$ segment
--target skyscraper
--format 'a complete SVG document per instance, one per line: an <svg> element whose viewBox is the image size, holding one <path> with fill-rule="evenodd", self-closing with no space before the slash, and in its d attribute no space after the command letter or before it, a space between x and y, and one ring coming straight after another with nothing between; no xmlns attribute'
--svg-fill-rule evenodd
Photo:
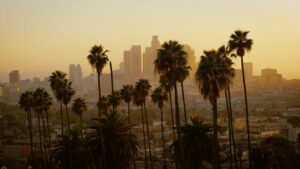
<svg viewBox="0 0 300 169"><path fill-rule="evenodd" d="M186 44L184 44L183 50L186 52L187 56L187 65L190 66L191 70L190 68L190 73L189 78L190 80L194 79L195 75L194 77L197 68L196 59L195 53L193 49L191 48L192 47Z"/></svg>
<svg viewBox="0 0 300 169"><path fill-rule="evenodd" d="M16 84L20 82L20 74L18 70L13 70L15 71L11 71L9 74L9 83L12 84Z"/></svg>
<svg viewBox="0 0 300 169"><path fill-rule="evenodd" d="M154 62L157 56L157 51L160 47L160 43L158 39L158 36L154 35L153 37L152 35L151 47L146 47L143 56L143 73L145 78L153 79L154 77Z"/></svg>
<svg viewBox="0 0 300 169"><path fill-rule="evenodd" d="M77 67L75 64L71 64L70 66L69 64L69 80L73 83L73 87L77 90L81 90L82 88L82 75L83 77L81 67L78 63Z"/></svg>
<svg viewBox="0 0 300 169"><path fill-rule="evenodd" d="M124 70L124 75L128 77L131 76L131 60L130 51L124 51L123 56Z"/></svg>
<svg viewBox="0 0 300 169"><path fill-rule="evenodd" d="M141 50L141 46L137 45L133 45L135 46L132 46L130 51L131 63L131 76L134 78L140 78L142 74L142 61Z"/></svg>
<svg viewBox="0 0 300 169"><path fill-rule="evenodd" d="M253 78L253 63L249 62L244 62L244 66L245 74L246 82L251 82Z"/></svg>

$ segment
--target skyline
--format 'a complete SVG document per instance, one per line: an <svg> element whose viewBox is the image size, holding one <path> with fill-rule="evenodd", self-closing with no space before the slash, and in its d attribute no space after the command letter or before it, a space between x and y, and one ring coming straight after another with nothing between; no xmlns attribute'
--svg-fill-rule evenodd
<svg viewBox="0 0 300 169"><path fill-rule="evenodd" d="M237 29L250 30L249 38L254 40L253 51L245 56L245 61L254 63L254 75L259 75L262 68L275 68L288 79L300 78L298 65L300 53L297 48L300 44L300 1L266 0L262 2L256 0L249 2L241 2L237 0L223 1L204 1L200 2L192 0L184 1L143 1L134 0L126 2L111 1L105 2L91 1L87 2L79 0L73 1L45 1L41 2L36 0L22 1L0 1L0 56L1 60L0 67L0 81L8 80L8 73L16 69L24 73L25 77L29 74L40 77L49 75L53 71L58 69L67 72L70 63L81 64L84 75L92 71L86 58L91 47L96 44L102 44L105 48L111 50L108 54L113 63L114 69L117 69L123 57L124 50L128 49L133 45L141 45L144 53L145 47L150 45L152 35L158 35L161 43L171 39L176 40L183 44L189 44L195 51L197 62L203 50L215 49L227 42L231 33ZM238 68L239 68L239 60L233 58Z"/></svg>

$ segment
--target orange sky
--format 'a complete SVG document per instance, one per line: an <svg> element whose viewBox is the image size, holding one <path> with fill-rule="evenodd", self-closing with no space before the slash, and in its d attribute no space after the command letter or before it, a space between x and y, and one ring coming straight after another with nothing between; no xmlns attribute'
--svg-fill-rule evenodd
<svg viewBox="0 0 300 169"><path fill-rule="evenodd" d="M192 46L195 50L198 59L202 51L218 47L227 42L231 33L237 28L250 31L249 37L254 40L253 52L246 56L245 61L254 62L254 74L260 75L260 68L275 68L287 78L300 78L300 49L300 1L294 0L259 0L244 1L238 0L188 0L184 1L178 0L127 0L112 0L108 1L100 0L42 0L1 0L0 5L0 81L6 81L8 72L15 69L20 70L22 77L45 76L57 69L67 71L70 63L81 64L85 74L91 72L86 57L91 46L95 44L101 44L110 51L109 56L116 69L122 59L122 52L136 44L142 45L143 49L150 44L152 35L158 35L161 42L172 39Z"/></svg>

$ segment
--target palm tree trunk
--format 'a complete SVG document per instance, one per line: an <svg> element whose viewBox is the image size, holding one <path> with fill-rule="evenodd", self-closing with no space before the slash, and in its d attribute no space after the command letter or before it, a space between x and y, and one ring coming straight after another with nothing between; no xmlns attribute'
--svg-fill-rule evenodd
<svg viewBox="0 0 300 169"><path fill-rule="evenodd" d="M112 64L110 61L110 66L111 80L111 88L112 90L111 94L114 98L114 86L113 75ZM113 112L116 112L116 108L114 104L112 104Z"/></svg>
<svg viewBox="0 0 300 169"><path fill-rule="evenodd" d="M64 133L64 129L63 116L63 107L62 109L63 105L62 107L62 101L60 101L60 105L61 115L61 134L63 137Z"/></svg>
<svg viewBox="0 0 300 169"><path fill-rule="evenodd" d="M44 146L48 148L45 148L45 156L46 164L46 168L48 168L49 164L49 160L48 162L49 156L48 157L49 152L48 150L49 144L48 146L47 136L45 124L43 112L41 114L42 123L43 133L44 144L45 144Z"/></svg>
<svg viewBox="0 0 300 169"><path fill-rule="evenodd" d="M29 134L30 144L31 149L29 150L31 150L30 155L30 165L32 165L33 159L33 145L32 132L32 128L31 115L31 111L29 111L27 112L28 122L28 130Z"/></svg>
<svg viewBox="0 0 300 169"><path fill-rule="evenodd" d="M187 124L187 118L186 105L185 98L184 89L183 82L181 82L182 97L183 100L184 112L185 124Z"/></svg>
<svg viewBox="0 0 300 169"><path fill-rule="evenodd" d="M166 162L165 147L164 132L163 117L163 113L162 108L160 108L161 118L161 132L162 146L163 151L162 154L163 152L163 156L164 168L166 166Z"/></svg>
<svg viewBox="0 0 300 169"><path fill-rule="evenodd" d="M141 104L141 113L142 127L143 135L144 149L144 154L145 162L144 160L145 164L145 169L149 168L148 167L147 156L146 146L147 148L146 141L145 131L144 122L144 118L143 107Z"/></svg>
<svg viewBox="0 0 300 169"><path fill-rule="evenodd" d="M68 107L66 103L65 106L67 117L68 132L69 142L69 148L71 148L71 140L70 142L71 132L70 125L69 116ZM71 168L74 168L72 167L73 165L72 154L71 150L69 150L70 164Z"/></svg>
<svg viewBox="0 0 300 169"><path fill-rule="evenodd" d="M230 87L229 85L227 89L228 91L228 96L229 108L230 116L231 120L230 118L231 132L232 141L234 156L235 164L235 168L238 169L238 164L237 153L235 139L235 134L233 124L233 116L231 102L231 96Z"/></svg>
<svg viewBox="0 0 300 169"><path fill-rule="evenodd" d="M101 124L101 111L102 113L101 107L103 106L99 106L98 108L99 118L99 132L100 138L101 144L100 142L102 149L103 159L101 160L101 156L99 159L99 169L101 168L101 163L102 160L103 167L105 169L106 169L106 156L104 142L102 129ZM98 89L98 96L100 102L101 97L101 93L100 78L100 72L97 72Z"/></svg>
<svg viewBox="0 0 300 169"><path fill-rule="evenodd" d="M245 101L245 105L246 117L246 121L247 135L248 147L249 159L248 157L249 161L249 169L252 169L252 153L250 137L249 120L248 106L247 95L246 83L245 76L243 60L243 57L242 56L240 57L241 59L242 74L243 80L244 93Z"/></svg>
<svg viewBox="0 0 300 169"><path fill-rule="evenodd" d="M172 128L171 126L173 133L173 140L176 140L176 134L174 126L174 122L173 109L172 96L171 92L172 93L170 89L169 91L169 98L170 110L171 118L171 122Z"/></svg>
<svg viewBox="0 0 300 169"><path fill-rule="evenodd" d="M153 162L152 153L150 141L149 126L148 119L148 115L147 115L145 103L143 103L145 116L146 124L147 134L147 138L149 151L150 159L151 169L153 169Z"/></svg>
<svg viewBox="0 0 300 169"><path fill-rule="evenodd" d="M69 116L68 107L66 103L65 106L67 116L67 120L68 132L70 135L70 125Z"/></svg>
<svg viewBox="0 0 300 169"><path fill-rule="evenodd" d="M221 169L220 161L219 158L219 154L218 139L218 135L217 120L218 116L217 118L217 100L215 97L212 104L213 108L213 138L215 143L217 147L214 152L215 156L215 160L214 169Z"/></svg>
<svg viewBox="0 0 300 169"><path fill-rule="evenodd" d="M231 127L230 120L231 120L230 116L230 112L229 108L227 89L225 89L225 96L226 104L227 114L228 118L227 116L228 127L228 131L229 147L229 155L230 165L230 169L232 169L232 141L231 130L232 132Z"/></svg>
<svg viewBox="0 0 300 169"><path fill-rule="evenodd" d="M177 84L175 81L174 85L175 97L175 109L176 121L177 137L177 138L179 142L179 155L180 153L179 160L179 169L184 169L184 166L182 162L184 154L183 153L183 147L181 139L181 126L180 121L181 123L180 116L179 108L178 97Z"/></svg>
<svg viewBox="0 0 300 169"><path fill-rule="evenodd" d="M38 122L39 136L40 151L40 164L42 169L44 165L43 164L43 152L42 139L41 132L42 134L41 130L40 119L40 113L38 113Z"/></svg>
<svg viewBox="0 0 300 169"><path fill-rule="evenodd" d="M128 113L128 125L130 126L130 130L129 128L130 136L132 134L131 127L131 117L130 106L130 102L127 103ZM134 169L136 169L136 164L135 159L134 157L133 162Z"/></svg>
<svg viewBox="0 0 300 169"><path fill-rule="evenodd" d="M52 146L51 142L51 138L50 131L49 122L48 111L45 111L46 115L46 120L47 124L45 125L47 125L48 137L49 150L49 154L50 168L52 168L53 164L52 163L52 159L51 154L52 150L51 146Z"/></svg>
<svg viewBox="0 0 300 169"><path fill-rule="evenodd" d="M80 123L81 135L83 139L83 130L82 119L82 115L80 113Z"/></svg>

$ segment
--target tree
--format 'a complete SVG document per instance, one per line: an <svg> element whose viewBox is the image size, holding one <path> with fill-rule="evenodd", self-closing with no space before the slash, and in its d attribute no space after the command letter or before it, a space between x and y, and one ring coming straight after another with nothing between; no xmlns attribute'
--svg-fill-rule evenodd
<svg viewBox="0 0 300 169"><path fill-rule="evenodd" d="M62 104L63 96L64 96L62 91L63 87L62 87L66 78L66 73L65 73L61 71L55 71L54 73L53 71L49 79L50 85L51 88L55 96L56 100L60 103L61 127L61 135L65 134L64 133L63 113L63 107L62 109L63 102Z"/></svg>
<svg viewBox="0 0 300 169"><path fill-rule="evenodd" d="M30 141L31 152L30 155L30 164L29 162L30 166L33 161L33 156L32 158L33 152L33 141L32 122L32 118L33 100L33 92L31 91L27 91L23 93L22 93L20 97L19 104L21 109L22 109L27 113L28 129Z"/></svg>
<svg viewBox="0 0 300 169"><path fill-rule="evenodd" d="M109 106L110 104L113 108L113 112L116 112L116 108L120 105L122 97L121 99L121 95L119 91L114 91L112 94L108 95L108 100Z"/></svg>
<svg viewBox="0 0 300 169"><path fill-rule="evenodd" d="M43 116L43 112L49 109L49 108L51 104L51 98L47 92L42 88L37 88L33 93L33 110L37 113L38 119L39 138L40 148L41 164L42 168L44 165L43 160L47 161L46 162L46 166L48 166L49 165L48 160L49 149L45 149L45 160L43 157L43 147L50 147L47 140L46 133ZM42 121L43 133L44 143L43 145L42 138L41 121Z"/></svg>
<svg viewBox="0 0 300 169"><path fill-rule="evenodd" d="M123 86L120 92L121 96L121 97L127 104L128 121L128 125L131 126L131 119L130 102L132 101L134 92L134 89L132 85L123 85ZM136 163L134 159L133 161L134 169L136 169ZM129 131L130 133L131 134L132 134L131 127Z"/></svg>
<svg viewBox="0 0 300 169"><path fill-rule="evenodd" d="M181 141L183 145L183 151L184 155L183 164L185 168L192 169L199 169L203 168L203 167L213 163L214 154L212 150L216 149L218 146L212 139L211 135L210 134L212 130L214 128L207 124L205 124L197 117L195 118L191 118L191 124L188 124L183 127L182 128L182 136ZM179 140L176 140L172 145L172 151L174 155L175 159L180 157L179 156Z"/></svg>
<svg viewBox="0 0 300 169"><path fill-rule="evenodd" d="M141 79L136 83L135 88L135 94L136 96L141 102L144 110L145 118L147 134L147 138L149 151L150 159L151 169L153 169L153 162L151 146L150 141L149 127L147 111L146 110L146 99L148 96L150 92L151 86L148 80L144 79Z"/></svg>
<svg viewBox="0 0 300 169"><path fill-rule="evenodd" d="M106 156L111 158L106 159L106 169L118 168L119 169L127 169L135 158L137 154L138 148L138 144L136 136L129 133L131 126L128 126L125 118L121 118L117 113L111 112L113 113L108 113L104 114L104 118L99 121L98 119L94 119L91 126L89 127L89 131L87 134L87 143L86 147L87 151L95 157L100 157L103 161L103 155L101 150L102 146L99 143L101 138L99 132L101 126L103 133L103 138L106 151Z"/></svg>
<svg viewBox="0 0 300 169"><path fill-rule="evenodd" d="M161 122L161 138L162 142L163 158L164 166L168 165L166 163L165 144L164 134L163 117L163 112L162 107L163 109L164 102L168 100L168 96L167 92L163 90L163 88L158 87L152 92L151 97L152 102L157 105L160 110Z"/></svg>
<svg viewBox="0 0 300 169"><path fill-rule="evenodd" d="M55 166L58 169L94 169L94 166L93 161L90 157L89 153L85 150L85 148L83 140L81 140L79 136L80 136L79 132L76 130L71 130L69 134L68 135L60 136L61 137L55 145L54 148L53 152L54 156ZM69 155L67 154L72 154L72 160L71 160Z"/></svg>
<svg viewBox="0 0 300 169"><path fill-rule="evenodd" d="M229 137L230 155L230 168L232 168L232 154L231 147L233 147L234 158L235 162L235 168L238 169L238 163L236 150L235 137L233 123L233 117L231 99L230 85L232 82L233 77L235 76L235 72L233 68L232 67L233 63L231 59L228 56L230 52L228 51L228 47L225 47L223 44L218 50L218 54L219 56L224 58L225 63L231 71L231 74L229 74L228 82L227 83L227 87L225 87L225 96L226 104L228 119L228 125Z"/></svg>
<svg viewBox="0 0 300 169"><path fill-rule="evenodd" d="M189 70L191 69L190 66L181 66L180 68L179 66L178 73L179 81L181 85L182 96L183 102L184 112L185 124L187 124L187 117L186 106L185 97L183 83L185 79L189 76Z"/></svg>
<svg viewBox="0 0 300 169"><path fill-rule="evenodd" d="M62 86L63 88L62 87L63 93L63 101L62 99L64 106L65 104L65 108L67 116L68 131L69 133L71 129L70 128L70 123L69 114L68 105L70 102L72 98L75 94L75 92L73 88L72 87L72 82L69 82L66 78L64 81L64 85Z"/></svg>
<svg viewBox="0 0 300 169"><path fill-rule="evenodd" d="M109 60L107 54L109 51L110 50L105 50L103 46L101 45L98 46L96 45L91 48L90 53L87 57L89 63L93 69L96 69L97 75L98 93L98 99L99 97L98 103L101 104L100 100L101 98L101 87L100 78L102 71L104 67L108 62ZM104 140L101 140L102 150L104 155L105 155ZM101 105L98 105L99 121L101 118ZM100 135L102 135L102 129L100 127ZM105 168L105 161L103 164ZM103 138L102 136L100 137Z"/></svg>
<svg viewBox="0 0 300 169"><path fill-rule="evenodd" d="M228 67L226 58L220 57L216 50L211 50L209 51L204 51L204 55L201 57L196 74L196 79L200 93L203 95L204 99L208 99L212 105L213 115L213 137L216 144L218 143L218 138L217 115L217 99L220 95L220 91L226 88L231 77L233 69L230 67ZM220 168L219 157L219 151L217 148L215 151L215 159L214 168Z"/></svg>
<svg viewBox="0 0 300 169"><path fill-rule="evenodd" d="M144 121L143 103L143 100L139 92L136 88L134 88L133 95L133 101L136 106L140 107L141 113L141 121L143 137L144 151L144 165L145 169L149 168L148 167L147 154L146 148L147 149L146 137L144 123L145 119Z"/></svg>
<svg viewBox="0 0 300 169"><path fill-rule="evenodd" d="M78 98L74 100L72 107L72 111L80 117L80 126L81 136L83 131L82 118L82 114L87 111L87 107L85 99L79 98Z"/></svg>
<svg viewBox="0 0 300 169"><path fill-rule="evenodd" d="M291 169L296 169L296 151L294 146L291 142L284 138L280 136L272 136L267 138L257 147L253 149L253 167L256 169L282 169L286 168Z"/></svg>
<svg viewBox="0 0 300 169"><path fill-rule="evenodd" d="M97 107L102 110L102 111L104 114L108 112L110 104L109 106L109 104L108 97L104 96L101 96L99 102L97 103Z"/></svg>
<svg viewBox="0 0 300 169"><path fill-rule="evenodd" d="M169 82L172 86L174 90L175 96L175 108L176 122L177 132L179 143L181 140L181 126L179 106L178 99L177 82L179 82L179 77L178 75L180 68L186 66L187 62L187 57L186 53L183 49L183 45L180 44L176 41L168 41L167 43L166 41L158 51L157 57L155 61L154 60L155 68L156 72L158 72L160 76L166 76ZM180 164L182 163L182 162L183 157L178 159Z"/></svg>
<svg viewBox="0 0 300 169"><path fill-rule="evenodd" d="M249 123L248 103L247 98L247 92L244 67L243 59L246 52L250 52L252 48L253 44L253 40L252 39L248 39L247 34L248 36L249 31L236 30L230 37L230 39L228 43L229 51L231 52L235 52L231 55L234 57L235 57L239 56L241 59L241 64L243 83L244 90L245 104L246 118L247 138L248 143L249 159L249 165L250 169L252 169L252 165L251 148L250 134Z"/></svg>

